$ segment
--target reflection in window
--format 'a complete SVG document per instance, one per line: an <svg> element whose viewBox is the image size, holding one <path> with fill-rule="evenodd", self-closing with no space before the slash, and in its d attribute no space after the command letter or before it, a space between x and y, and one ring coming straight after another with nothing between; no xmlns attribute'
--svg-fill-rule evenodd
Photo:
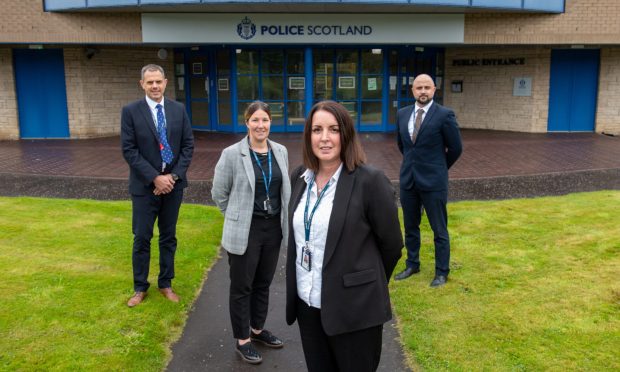
<svg viewBox="0 0 620 372"><path fill-rule="evenodd" d="M283 95L284 94L283 87L284 82L282 76L263 76L262 81L262 91L264 100L280 100L284 98Z"/></svg>
<svg viewBox="0 0 620 372"><path fill-rule="evenodd" d="M302 125L305 123L304 108L304 102L289 102L287 106L288 106L288 125Z"/></svg>
<svg viewBox="0 0 620 372"><path fill-rule="evenodd" d="M261 65L261 70L263 74L283 74L283 57L284 55L282 50L263 50L262 54Z"/></svg>
<svg viewBox="0 0 620 372"><path fill-rule="evenodd" d="M238 93L238 98L242 100L253 100L258 99L258 76L239 76L237 81Z"/></svg>
<svg viewBox="0 0 620 372"><path fill-rule="evenodd" d="M305 72L304 61L305 63L305 54L303 50L289 50L287 54L287 72L290 74L304 74Z"/></svg>
<svg viewBox="0 0 620 372"><path fill-rule="evenodd" d="M258 51L252 50L241 50L240 53L237 53L237 74L258 74Z"/></svg>
<svg viewBox="0 0 620 372"><path fill-rule="evenodd" d="M357 74L358 58L358 50L337 50L337 73L340 74L354 75Z"/></svg>
<svg viewBox="0 0 620 372"><path fill-rule="evenodd" d="M362 102L361 115L361 125L381 125L382 121L382 104L379 100L379 102Z"/></svg>
<svg viewBox="0 0 620 372"><path fill-rule="evenodd" d="M383 54L381 49L367 49L362 51L362 74L382 74L383 58Z"/></svg>

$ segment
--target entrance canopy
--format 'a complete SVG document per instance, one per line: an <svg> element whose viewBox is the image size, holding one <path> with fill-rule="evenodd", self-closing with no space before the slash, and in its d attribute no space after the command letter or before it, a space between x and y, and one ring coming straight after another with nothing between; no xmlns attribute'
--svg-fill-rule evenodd
<svg viewBox="0 0 620 372"><path fill-rule="evenodd" d="M565 8L565 0L373 0L369 1L341 0L296 0L292 1L228 0L44 0L45 11L111 11L158 12L237 12L241 10L250 13L271 12L320 13L324 12L333 13L462 13L488 11L530 12L563 13Z"/></svg>

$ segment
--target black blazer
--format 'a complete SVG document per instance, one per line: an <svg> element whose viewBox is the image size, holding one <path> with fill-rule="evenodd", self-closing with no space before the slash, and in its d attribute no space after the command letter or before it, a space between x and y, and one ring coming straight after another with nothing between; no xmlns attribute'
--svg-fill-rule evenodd
<svg viewBox="0 0 620 372"><path fill-rule="evenodd" d="M403 244L394 189L391 183L382 172L372 167L363 165L352 171L342 170L338 181L328 229L322 272L321 317L324 331L330 336L363 329L382 324L392 318L388 287L388 282L395 266L401 255ZM287 324L292 324L296 319L297 290L296 279L296 247L292 223L293 215L307 186L305 180L301 176L306 168L298 167L291 176L292 191L289 206L289 237L287 257L286 278L287 289L286 312Z"/></svg>
<svg viewBox="0 0 620 372"><path fill-rule="evenodd" d="M145 98L123 106L121 117L121 141L123 155L130 167L129 184L130 194L139 195L151 194L154 188L153 181L161 172L162 161L156 127L152 115ZM179 176L179 180L175 183L175 189L187 187L186 173L191 161L194 146L191 125L183 104L169 99L165 99L164 108L166 119L168 139L174 156L172 163L167 166L164 173L173 173Z"/></svg>
<svg viewBox="0 0 620 372"><path fill-rule="evenodd" d="M422 191L435 191L448 190L448 170L456 161L462 153L462 144L457 121L453 111L434 102L422 122L420 131L414 145L408 131L408 123L414 109L415 105L410 105L399 110L397 117L397 139L398 147L403 156L400 172L400 184L402 189L411 189L415 185Z"/></svg>

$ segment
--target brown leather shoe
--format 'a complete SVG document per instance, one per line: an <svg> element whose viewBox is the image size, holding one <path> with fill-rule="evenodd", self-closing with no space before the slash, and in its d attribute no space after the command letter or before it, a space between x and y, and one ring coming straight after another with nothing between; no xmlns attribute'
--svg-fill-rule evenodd
<svg viewBox="0 0 620 372"><path fill-rule="evenodd" d="M129 307L134 307L139 304L143 301L147 294L147 292L141 292L137 291L139 292L135 292L133 296L128 300L127 305Z"/></svg>
<svg viewBox="0 0 620 372"><path fill-rule="evenodd" d="M178 303L180 299L178 295L171 289L173 288L160 288L159 290L161 294L169 300L173 302Z"/></svg>

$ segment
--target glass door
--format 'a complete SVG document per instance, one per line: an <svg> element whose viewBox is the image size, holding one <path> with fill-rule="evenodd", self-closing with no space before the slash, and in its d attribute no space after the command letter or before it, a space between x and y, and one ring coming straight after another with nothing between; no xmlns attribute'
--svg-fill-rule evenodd
<svg viewBox="0 0 620 372"><path fill-rule="evenodd" d="M237 83L237 121L239 126L244 125L244 112L247 106L254 100L261 100L269 104L272 116L271 132L279 132L298 131L303 128L305 109L304 104L305 96L304 49L280 49L274 48L272 49L236 49Z"/></svg>
<svg viewBox="0 0 620 372"><path fill-rule="evenodd" d="M234 51L228 48L223 48L215 51L215 56L216 66L215 70L216 80L212 92L217 93L212 95L213 96L211 107L214 107L213 111L217 114L216 119L217 130L227 132L234 132L235 128L232 110L233 109L232 102L233 95L232 92L232 58Z"/></svg>
<svg viewBox="0 0 620 372"><path fill-rule="evenodd" d="M382 131L383 127L383 50L379 49L315 49L313 54L314 88L314 102L327 99L335 100L345 106L353 119L357 129L361 131Z"/></svg>
<svg viewBox="0 0 620 372"><path fill-rule="evenodd" d="M406 48L393 49L389 50L388 63L388 68L389 80L388 85L389 89L388 94L388 121L389 125L395 125L397 110L403 107L414 104L415 100L413 96L411 88L415 77L420 74L427 74L431 76L435 82L437 89L433 100L441 104L443 100L444 55L443 50L433 48L417 47L404 47Z"/></svg>
<svg viewBox="0 0 620 372"><path fill-rule="evenodd" d="M361 97L360 104L360 120L359 127L360 131L379 131L383 129L383 71L383 62L384 51L381 49L362 49L360 52L360 65L361 74L360 79L361 83L360 90Z"/></svg>
<svg viewBox="0 0 620 372"><path fill-rule="evenodd" d="M207 50L192 50L189 57L188 62L189 91L190 95L189 102L189 110L193 127L196 129L209 130L215 130L212 125L210 101L211 85L212 81L210 75L211 61Z"/></svg>

